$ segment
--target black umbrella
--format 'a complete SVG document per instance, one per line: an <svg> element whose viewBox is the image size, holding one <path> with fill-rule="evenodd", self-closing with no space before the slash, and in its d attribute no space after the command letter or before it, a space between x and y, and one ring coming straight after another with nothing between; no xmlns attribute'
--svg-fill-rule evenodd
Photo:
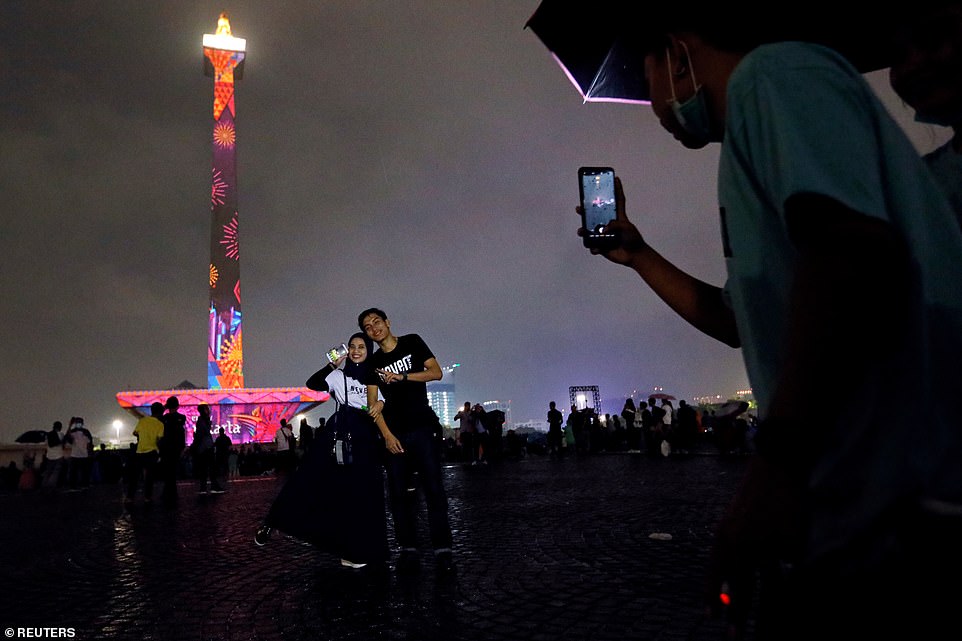
<svg viewBox="0 0 962 641"><path fill-rule="evenodd" d="M586 102L623 102L648 103L648 90L641 64L631 53L628 41L619 37L617 25L625 12L624 3L616 0L595 0L591 3L566 0L544 0L526 24L546 46Z"/></svg>
<svg viewBox="0 0 962 641"><path fill-rule="evenodd" d="M46 441L47 432L40 430L30 430L25 432L16 438L14 442L23 443L41 443Z"/></svg>
<svg viewBox="0 0 962 641"><path fill-rule="evenodd" d="M750 407L749 403L744 401L735 400L733 401L728 401L716 410L715 414L716 418L721 418L736 417L744 413Z"/></svg>
<svg viewBox="0 0 962 641"><path fill-rule="evenodd" d="M533 31L553 55L586 102L617 102L650 103L641 52L667 28L697 22L711 24L737 40L757 43L788 40L804 40L824 44L844 53L862 73L888 67L891 62L891 31L896 17L877 4L864 11L838 11L836 5L812 0L797 5L754 2L645 4L623 0L543 0L525 26Z"/></svg>

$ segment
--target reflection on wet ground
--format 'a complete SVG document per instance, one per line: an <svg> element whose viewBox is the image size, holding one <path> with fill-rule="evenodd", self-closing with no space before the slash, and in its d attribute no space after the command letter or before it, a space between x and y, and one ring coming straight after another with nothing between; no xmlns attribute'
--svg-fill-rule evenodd
<svg viewBox="0 0 962 641"><path fill-rule="evenodd" d="M436 575L422 513L422 559L417 574L401 574L392 566L381 572L343 568L335 558L279 533L264 547L255 547L252 536L279 486L274 478L236 481L223 496L196 496L191 483L181 483L177 508L136 505L125 511L119 486L98 486L76 494L0 494L0 576L8 591L0 602L0 622L6 627L73 627L78 639L232 639L393 639L414 640L721 639L720 623L701 619L700 593L713 528L744 469L744 460L701 455L680 459L660 459L628 454L605 454L552 461L542 458L478 467L445 467L457 568L452 575ZM649 537L654 533L671 534L670 540ZM50 597L57 597L57 609L49 609Z"/></svg>

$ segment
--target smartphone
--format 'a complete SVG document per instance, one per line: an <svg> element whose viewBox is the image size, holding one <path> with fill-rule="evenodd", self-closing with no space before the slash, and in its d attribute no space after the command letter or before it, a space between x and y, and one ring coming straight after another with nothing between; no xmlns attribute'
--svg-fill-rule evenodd
<svg viewBox="0 0 962 641"><path fill-rule="evenodd" d="M339 358L347 356L348 352L347 344L340 344L333 347L326 352L326 356L330 363L335 363Z"/></svg>
<svg viewBox="0 0 962 641"><path fill-rule="evenodd" d="M610 167L591 167L585 166L578 169L580 195L582 210L583 243L585 247L613 247L617 241L615 233L603 231L607 224L616 218L616 210L614 180L614 170Z"/></svg>

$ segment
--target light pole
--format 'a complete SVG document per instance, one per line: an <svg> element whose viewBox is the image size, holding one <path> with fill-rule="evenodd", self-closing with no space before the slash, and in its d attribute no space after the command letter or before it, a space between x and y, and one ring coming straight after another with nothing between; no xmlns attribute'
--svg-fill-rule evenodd
<svg viewBox="0 0 962 641"><path fill-rule="evenodd" d="M120 431L124 423L119 419L115 419L113 422L113 426L115 430L116 434L116 440L115 444L119 449L120 441Z"/></svg>

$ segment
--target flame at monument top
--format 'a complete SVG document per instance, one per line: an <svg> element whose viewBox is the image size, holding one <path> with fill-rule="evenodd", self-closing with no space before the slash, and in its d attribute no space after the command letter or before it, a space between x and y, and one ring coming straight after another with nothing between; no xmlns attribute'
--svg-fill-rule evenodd
<svg viewBox="0 0 962 641"><path fill-rule="evenodd" d="M219 17L216 31L216 35L225 35L229 36L232 35L230 26L229 17L226 12L222 12Z"/></svg>
<svg viewBox="0 0 962 641"><path fill-rule="evenodd" d="M232 36L228 13L224 12L219 15L216 34L205 34L203 37L203 46L207 48L231 51L246 52L246 40L242 38L236 38Z"/></svg>

